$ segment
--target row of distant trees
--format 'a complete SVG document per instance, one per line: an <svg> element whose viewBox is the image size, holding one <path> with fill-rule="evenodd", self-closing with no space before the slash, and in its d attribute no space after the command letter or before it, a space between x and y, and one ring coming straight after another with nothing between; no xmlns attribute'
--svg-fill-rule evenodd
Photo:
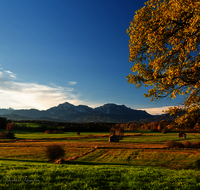
<svg viewBox="0 0 200 190"><path fill-rule="evenodd" d="M0 118L0 129L6 129L7 123L7 118L1 117Z"/></svg>
<svg viewBox="0 0 200 190"><path fill-rule="evenodd" d="M167 126L172 124L172 122L170 121L164 121L164 120L159 122L139 123L140 122L129 123L115 124L115 127L119 127L125 130L131 130L129 131L138 130L159 130L159 131L167 127Z"/></svg>
<svg viewBox="0 0 200 190"><path fill-rule="evenodd" d="M14 125L13 125L11 120L4 117L0 117L0 129L7 129L9 132L9 130L13 130L14 129Z"/></svg>
<svg viewBox="0 0 200 190"><path fill-rule="evenodd" d="M141 123L137 122L131 123L92 123L94 122L86 123L79 123L61 122L47 121L33 120L15 121L19 124L13 124L11 120L7 120L6 118L2 117L0 117L0 129L7 129L7 131L10 131L15 129L18 130L33 130L37 132L43 132L48 130L51 131L75 132L73 131L81 132L101 132L110 131L111 128L116 129L122 128L124 132L125 131L144 130L161 131L165 129L170 130L179 130L181 130L180 129L174 128L174 122L172 121L164 121L164 120L157 122ZM190 126L189 128L181 129L182 130L189 131L200 131L200 128L198 123L194 126ZM36 123L41 125L38 127L33 128L26 124L27 123Z"/></svg>
<svg viewBox="0 0 200 190"><path fill-rule="evenodd" d="M35 121L21 121L20 120L21 124L15 124L15 129L22 130L34 130L37 132L43 132L47 130L52 131L56 131L71 132L75 131L88 132L101 132L110 131L111 128L116 129L122 128L125 131L130 130L130 131L143 129L144 130L154 130L156 129L161 130L167 126L170 122L166 122L164 121L160 122L144 123L137 123L139 122L131 123L92 123L94 122L86 123L69 123L63 122L43 121L37 121L33 120ZM23 123L31 123L29 122L33 123L34 122L41 125L41 126L35 128L31 128L26 124Z"/></svg>
<svg viewBox="0 0 200 190"><path fill-rule="evenodd" d="M35 120L31 121L17 121L18 124L15 124L15 129L20 130L33 130L37 132L51 131L55 131L72 132L76 131L85 132L102 132L109 131L111 127L112 127L116 124L114 123L91 123L93 122L87 123L77 123L63 122L45 121L38 121ZM26 124L24 123L35 123L40 124L40 126L34 128L30 127Z"/></svg>
<svg viewBox="0 0 200 190"><path fill-rule="evenodd" d="M122 129L127 131L127 130L131 131L138 130L143 130L160 131L179 131L185 131L198 132L200 131L200 127L199 123L193 124L189 125L191 126L185 127L183 128L182 126L178 127L176 126L174 121L169 121L161 120L163 121L154 122L138 123L139 122L131 123L127 123L115 124L114 127L117 128L122 128Z"/></svg>

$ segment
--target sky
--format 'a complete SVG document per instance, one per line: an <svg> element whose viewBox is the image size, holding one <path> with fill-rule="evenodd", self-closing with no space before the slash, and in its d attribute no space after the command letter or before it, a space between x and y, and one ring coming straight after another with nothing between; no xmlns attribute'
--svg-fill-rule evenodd
<svg viewBox="0 0 200 190"><path fill-rule="evenodd" d="M0 0L0 24L1 28L0 33L0 108L26 109L35 108L41 110L45 110L51 107L67 102L76 105L87 105L94 108L109 103L122 104L133 109L145 110L151 114L162 114L162 110L180 103L180 99L171 100L171 101L164 99L158 102L151 102L149 98L146 98L142 95L149 90L144 87L137 89L134 84L128 84L126 77L127 77L133 64L129 61L128 36L126 32L137 10L143 7L146 1L140 0L77 0L75 1L67 0Z"/></svg>

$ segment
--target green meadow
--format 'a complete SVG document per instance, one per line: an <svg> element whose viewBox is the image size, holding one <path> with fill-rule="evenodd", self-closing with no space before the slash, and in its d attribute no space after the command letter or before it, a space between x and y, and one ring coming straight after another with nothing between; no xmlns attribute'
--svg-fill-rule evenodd
<svg viewBox="0 0 200 190"><path fill-rule="evenodd" d="M166 149L165 142L169 140L180 142L187 140L191 142L195 142L199 140L200 134L196 133L187 133L187 139L179 139L176 132L164 134L159 132L153 133L149 131L128 131L124 133L125 135L120 142L108 142L109 132L99 133L83 133L79 136L74 132L65 132L61 134L47 134L39 132L27 131L15 131L16 140L0 139L0 189L94 189L181 189L200 189L200 150L197 148L180 148ZM57 164L49 162L45 154L45 148L51 144L62 144L66 154L63 158L66 160L65 164Z"/></svg>
<svg viewBox="0 0 200 190"><path fill-rule="evenodd" d="M194 170L185 170L175 171L177 170L164 169L156 167L113 164L95 164L84 162L70 163L63 165L58 165L41 162L26 162L8 161L0 162L1 172L0 176L1 178L1 189L53 189L123 189L191 189L191 190L200 188L200 178L198 172Z"/></svg>

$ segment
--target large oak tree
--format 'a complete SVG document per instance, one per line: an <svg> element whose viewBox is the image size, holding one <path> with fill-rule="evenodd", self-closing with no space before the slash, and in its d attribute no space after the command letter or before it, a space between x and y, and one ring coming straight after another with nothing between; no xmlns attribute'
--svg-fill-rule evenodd
<svg viewBox="0 0 200 190"><path fill-rule="evenodd" d="M137 11L127 30L129 37L129 61L133 62L132 73L127 76L127 79L130 84L135 84L137 88L141 87L143 85L153 87L143 96L151 98L151 100L159 100L163 98L175 98L178 94L183 96L185 99L180 106L171 107L167 112L173 114L180 113L175 122L181 127L187 126L199 121L200 115L200 32L200 0L149 0L144 7Z"/></svg>

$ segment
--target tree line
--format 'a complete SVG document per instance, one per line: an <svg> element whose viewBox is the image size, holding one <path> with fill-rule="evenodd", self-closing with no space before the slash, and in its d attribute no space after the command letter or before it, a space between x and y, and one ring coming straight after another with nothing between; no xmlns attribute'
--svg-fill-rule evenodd
<svg viewBox="0 0 200 190"><path fill-rule="evenodd" d="M124 131L145 130L150 130L156 132L165 130L166 131L180 131L185 130L183 131L199 132L200 128L199 123L193 124L189 127L182 128L182 127L179 128L176 126L174 121L167 121L163 120L158 122L145 122L141 123L137 122L131 123L95 123L91 122L87 123L83 123L61 122L50 121L32 120L28 120L14 121L8 120L4 117L0 117L0 129L3 129L8 131L17 130L28 130L37 132L52 131L73 132L104 132L108 131L109 132L111 128L119 129L120 128L124 130ZM38 127L31 127L26 123L35 123L39 125Z"/></svg>

